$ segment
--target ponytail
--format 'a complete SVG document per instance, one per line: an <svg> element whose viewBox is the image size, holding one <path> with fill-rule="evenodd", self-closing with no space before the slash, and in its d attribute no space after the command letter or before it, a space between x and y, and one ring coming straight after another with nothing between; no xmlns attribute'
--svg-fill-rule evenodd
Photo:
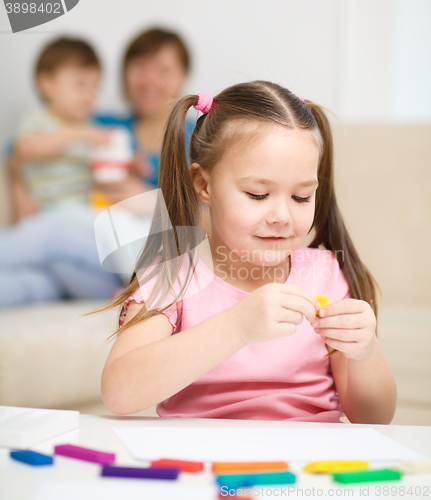
<svg viewBox="0 0 431 500"><path fill-rule="evenodd" d="M188 110L197 100L197 96L192 95L183 98L177 102L169 118L166 128L161 155L159 184L165 200L170 220L174 228L178 226L197 226L200 221L199 203L190 176L186 153L186 132L185 123Z"/></svg>
<svg viewBox="0 0 431 500"><path fill-rule="evenodd" d="M194 250L205 236L205 230L198 228L201 224L200 205L190 176L186 153L186 118L189 108L197 102L198 97L191 95L177 101L166 125L160 161L159 187L162 195L158 196L148 237L143 250L138 260L129 284L120 294L103 307L92 312L100 312L123 304L140 286L156 277L156 281L150 296L146 302L152 304L151 311L144 308L125 325L121 331L161 312L177 302L185 291L192 276ZM186 278L173 302L156 310L173 288L184 258L189 259L189 266ZM144 272L154 265L150 272ZM143 270L145 276L139 276ZM124 306L120 314L120 318L124 311ZM112 335L119 333L119 328ZM153 303L156 296L157 302Z"/></svg>
<svg viewBox="0 0 431 500"><path fill-rule="evenodd" d="M316 195L316 205L313 226L316 235L308 247L317 248L321 245L334 252L339 264L349 286L349 291L352 298L363 300L369 303L377 317L378 309L376 293L377 284L369 271L360 259L346 228L337 203L334 190L333 175L333 144L330 124L322 108L314 103L306 102L307 106L311 111L319 127L323 140L323 149L319 166L318 175L319 184Z"/></svg>

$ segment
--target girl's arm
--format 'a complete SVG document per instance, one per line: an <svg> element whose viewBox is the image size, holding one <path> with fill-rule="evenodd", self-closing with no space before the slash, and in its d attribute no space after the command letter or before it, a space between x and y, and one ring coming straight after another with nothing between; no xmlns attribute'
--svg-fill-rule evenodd
<svg viewBox="0 0 431 500"><path fill-rule="evenodd" d="M105 365L102 375L102 396L107 409L116 414L125 414L138 412L164 400L188 386L202 375L216 366L244 347L245 343L238 334L238 329L229 309L211 317L194 327L172 336L172 327L165 315L160 314L131 327L123 333L120 331ZM125 324L144 306L131 302L127 311Z"/></svg>
<svg viewBox="0 0 431 500"><path fill-rule="evenodd" d="M319 305L316 298L308 291L293 285L268 284L261 287L231 307L210 317L194 327L172 335L172 327L165 315L160 314L141 322L118 334L102 374L102 397L107 408L114 413L121 414L133 413L147 408L172 396L227 359L250 342L260 342L283 336L291 336L296 330L296 326L302 322L304 317L313 322ZM143 306L132 301L127 311L125 322L130 321Z"/></svg>
<svg viewBox="0 0 431 500"><path fill-rule="evenodd" d="M343 410L350 422L355 423L388 424L392 421L396 407L396 385L393 377L376 338L376 346L371 356L365 360L346 359L340 352L336 352L330 356L332 370L340 401Z"/></svg>
<svg viewBox="0 0 431 500"><path fill-rule="evenodd" d="M16 151L21 159L34 160L40 160L61 154L71 143L81 141L97 147L109 141L110 131L105 129L87 125L77 125L75 126L66 126L58 131L54 132L42 132L28 133L19 137L16 142Z"/></svg>
<svg viewBox="0 0 431 500"><path fill-rule="evenodd" d="M397 392L395 380L385 359L375 333L376 327L376 319L370 306L364 301L353 299L345 299L339 302L326 306L319 311L319 317L323 312L324 317L317 320L317 333L320 333L330 349L338 349L330 357L330 363L341 406L349 421L353 423L386 424L390 423L395 413Z"/></svg>

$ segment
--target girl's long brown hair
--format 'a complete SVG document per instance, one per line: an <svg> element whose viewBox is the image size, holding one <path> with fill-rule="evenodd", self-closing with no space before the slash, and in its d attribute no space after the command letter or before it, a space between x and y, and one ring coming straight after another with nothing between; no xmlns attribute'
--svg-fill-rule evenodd
<svg viewBox="0 0 431 500"><path fill-rule="evenodd" d="M348 284L351 297L369 302L377 317L376 283L360 259L346 228L336 201L333 178L333 145L330 124L321 106L308 101L304 102L288 90L276 84L261 80L232 86L217 95L209 112L199 118L190 140L189 155L190 163L197 163L208 173L218 163L229 146L247 135L247 123L277 124L286 128L302 129L311 135L320 149L315 215L313 225L315 236L309 246L313 248L323 247L334 252ZM169 292L177 279L181 263L176 257L191 248L191 255L187 254L189 259L193 259L193 250L201 241L205 233L194 230L201 225L199 203L190 176L186 153L185 126L187 112L198 100L198 95L190 95L178 100L167 123L161 155L159 186L168 210L165 214L162 199L157 205L153 219L151 235L148 239L135 269L147 269L157 260L161 263L143 278L134 273L129 284L124 291L97 312L121 305L144 283L156 276L156 282L150 298L159 296L159 305ZM166 308L147 310L144 306L141 311L114 334L157 314ZM180 304L180 299L188 284L193 272L191 261L188 275L172 304Z"/></svg>

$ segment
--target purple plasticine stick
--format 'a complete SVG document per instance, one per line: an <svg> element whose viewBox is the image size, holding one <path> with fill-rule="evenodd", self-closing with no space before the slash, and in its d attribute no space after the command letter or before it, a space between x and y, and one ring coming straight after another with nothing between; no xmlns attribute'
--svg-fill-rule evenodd
<svg viewBox="0 0 431 500"><path fill-rule="evenodd" d="M55 446L54 450L55 454L77 459L82 460L98 463L104 465L112 463L115 461L115 453L108 453L78 446L67 444Z"/></svg>
<svg viewBox="0 0 431 500"><path fill-rule="evenodd" d="M147 479L176 480L181 469L177 467L159 467L151 468L129 467L122 467L105 465L102 469L101 475L107 477L141 478Z"/></svg>

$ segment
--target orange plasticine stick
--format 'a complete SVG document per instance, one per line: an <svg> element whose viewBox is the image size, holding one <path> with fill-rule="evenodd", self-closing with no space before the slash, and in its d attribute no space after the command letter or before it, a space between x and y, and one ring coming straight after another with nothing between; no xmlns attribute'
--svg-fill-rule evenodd
<svg viewBox="0 0 431 500"><path fill-rule="evenodd" d="M271 470L272 471L282 471L288 469L288 463L283 461L277 462L214 462L212 465L212 471L218 473L223 472L246 471L256 471L260 470L265 471Z"/></svg>

